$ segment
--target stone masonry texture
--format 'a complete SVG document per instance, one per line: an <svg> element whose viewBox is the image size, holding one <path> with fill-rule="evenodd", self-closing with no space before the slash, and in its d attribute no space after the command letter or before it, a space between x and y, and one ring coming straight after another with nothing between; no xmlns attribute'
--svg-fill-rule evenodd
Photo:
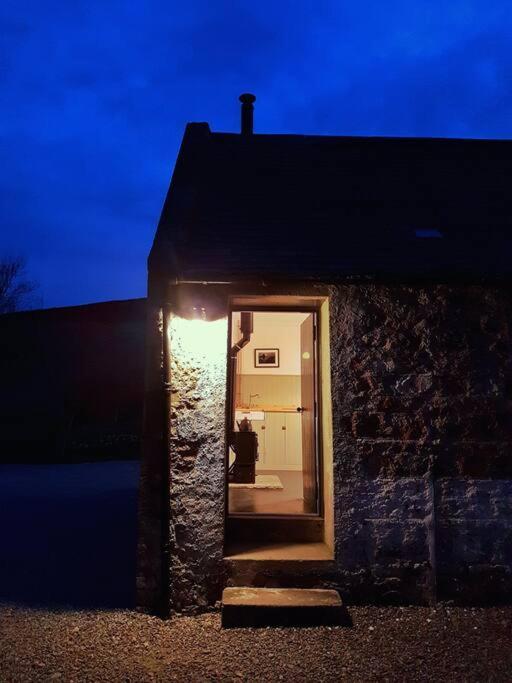
<svg viewBox="0 0 512 683"><path fill-rule="evenodd" d="M510 331L512 309L509 288L475 286L399 286L363 285L331 288L330 302L337 564L349 594L360 600L429 602L439 598L476 602L507 600L512 586L511 534L512 530L512 353Z"/></svg>
<svg viewBox="0 0 512 683"><path fill-rule="evenodd" d="M508 286L351 284L322 287L329 296L334 471L335 559L327 574L307 584L336 586L348 602L432 603L441 598L470 603L509 601L512 590L512 353L510 332L512 309ZM208 607L218 599L226 579L223 573L227 319L201 325L172 316L169 323L172 386L171 439L169 446L170 493L169 564L170 608L179 611Z"/></svg>
<svg viewBox="0 0 512 683"><path fill-rule="evenodd" d="M186 611L207 607L217 600L222 588L224 516L226 393L227 369L227 317L212 321L188 320L172 314L168 326L171 358L170 369L171 378L170 457L169 602L171 611Z"/></svg>

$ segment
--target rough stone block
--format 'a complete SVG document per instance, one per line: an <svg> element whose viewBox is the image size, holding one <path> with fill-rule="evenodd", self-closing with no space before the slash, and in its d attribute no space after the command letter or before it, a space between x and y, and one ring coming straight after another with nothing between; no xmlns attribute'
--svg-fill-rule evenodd
<svg viewBox="0 0 512 683"><path fill-rule="evenodd" d="M222 599L222 627L304 626L335 625L347 624L347 614L343 607L339 594L335 590L313 589L292 589L272 588L235 587L224 589Z"/></svg>

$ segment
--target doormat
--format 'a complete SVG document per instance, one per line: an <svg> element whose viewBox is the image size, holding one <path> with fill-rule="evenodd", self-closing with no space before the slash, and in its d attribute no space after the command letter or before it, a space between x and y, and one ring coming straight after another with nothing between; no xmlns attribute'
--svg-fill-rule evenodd
<svg viewBox="0 0 512 683"><path fill-rule="evenodd" d="M276 475L256 475L256 479L255 483L230 483L229 487L245 489L258 489L277 490L281 490L284 488L279 477Z"/></svg>

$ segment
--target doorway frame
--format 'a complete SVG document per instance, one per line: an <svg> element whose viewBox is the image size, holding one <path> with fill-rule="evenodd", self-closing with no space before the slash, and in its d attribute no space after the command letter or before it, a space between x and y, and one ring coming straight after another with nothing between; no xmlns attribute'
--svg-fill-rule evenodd
<svg viewBox="0 0 512 683"><path fill-rule="evenodd" d="M233 399L230 387L236 384L231 382L231 365L228 357L227 370L226 432L226 442L224 466L224 478L225 494L224 498L225 518L225 525L230 519L323 520L325 496L324 487L324 454L322 434L322 421L323 417L322 404L322 364L320 355L322 347L321 340L321 306L326 297L278 296L284 303L264 303L266 299L276 299L274 295L248 295L238 294L230 298L228 309L228 352L231 347L233 313L243 311L285 313L289 312L308 313L314 315L314 337L313 341L315 357L315 401L316 405L315 428L316 471L317 493L317 510L313 513L290 514L242 512L230 514L229 509L229 484L228 480L229 458L229 444L228 431L233 428L231 423ZM239 303L235 300L242 300L247 298L247 303Z"/></svg>

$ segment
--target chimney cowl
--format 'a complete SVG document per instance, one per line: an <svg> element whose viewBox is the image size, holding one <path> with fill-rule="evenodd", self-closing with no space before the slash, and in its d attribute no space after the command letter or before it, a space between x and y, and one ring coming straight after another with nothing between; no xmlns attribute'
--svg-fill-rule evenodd
<svg viewBox="0 0 512 683"><path fill-rule="evenodd" d="M242 104L241 111L241 135L252 135L253 131L253 114L254 108L253 104L256 99L255 95L248 93L244 93L239 96L239 100Z"/></svg>

